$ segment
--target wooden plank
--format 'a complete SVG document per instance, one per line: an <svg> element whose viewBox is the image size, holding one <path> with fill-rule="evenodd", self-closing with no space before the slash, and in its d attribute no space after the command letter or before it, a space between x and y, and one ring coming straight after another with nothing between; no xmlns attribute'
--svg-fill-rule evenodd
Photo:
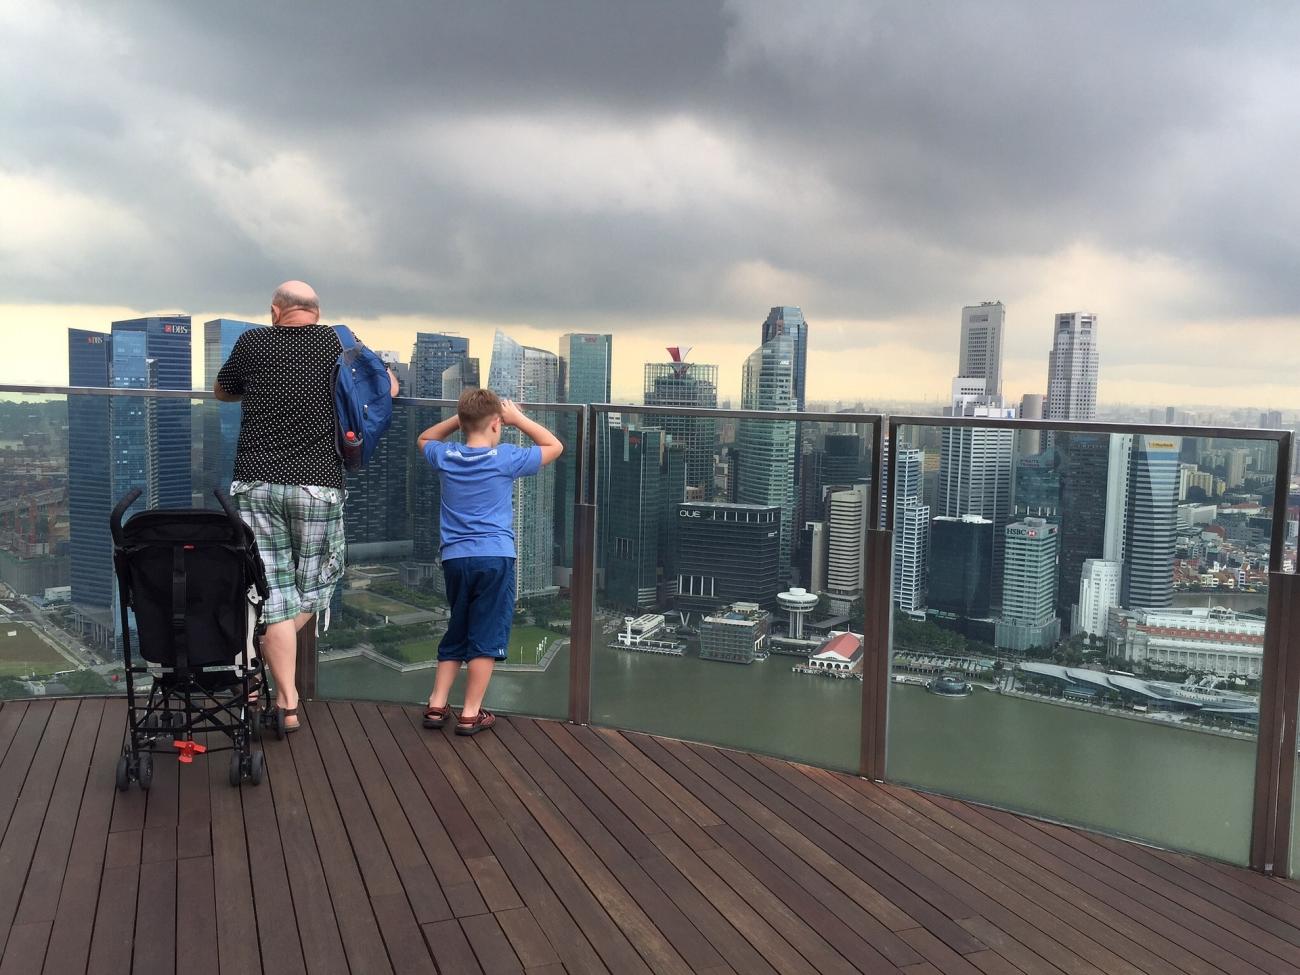
<svg viewBox="0 0 1300 975"><path fill-rule="evenodd" d="M297 933L305 966L308 972L348 972L348 965L328 884L301 787L291 748L269 747L264 750L267 780L257 789L269 790L294 914L297 920ZM256 855L255 849L250 846L250 855Z"/></svg>
<svg viewBox="0 0 1300 975"><path fill-rule="evenodd" d="M100 713L93 710L89 716L78 723L79 703L73 699L57 702L47 723L0 844L0 915L0 953L3 951L23 893L23 889L50 803L60 779L65 784L65 793L76 784L77 775L83 779L93 746ZM69 815L56 810L56 816L65 825L75 819L75 812ZM66 775L60 770L66 753L71 765ZM83 737L74 741L70 738L75 727Z"/></svg>
<svg viewBox="0 0 1300 975"><path fill-rule="evenodd" d="M379 762L353 707L348 704L330 704L329 708L373 817L414 913L416 923L421 924L450 919L453 915L430 864L392 787Z"/></svg>
<svg viewBox="0 0 1300 975"><path fill-rule="evenodd" d="M468 975L482 975L483 971L463 930L457 920L448 920L422 926L424 937L437 963L440 972L446 975L453 973Z"/></svg>
<svg viewBox="0 0 1300 975"><path fill-rule="evenodd" d="M718 839L719 845L786 904L800 904L800 915L843 955L860 968L864 965L868 966L864 971L884 970L919 963L922 959L910 945L846 897L826 892L824 887L834 888L822 877L801 861L794 858L801 867L797 879L782 870L730 826L711 827L710 833Z"/></svg>
<svg viewBox="0 0 1300 975"><path fill-rule="evenodd" d="M1219 906L1176 885L1165 883L1079 833L1050 825L1035 823L1040 832L1084 855L1109 872L1112 884L1127 890L1144 890L1156 896L1163 903L1163 913L1185 925L1198 924L1215 932L1221 943L1235 954L1267 970L1273 970L1274 962L1260 959L1264 951L1293 971L1300 968L1300 947Z"/></svg>
<svg viewBox="0 0 1300 975"><path fill-rule="evenodd" d="M400 972L436 972L433 960L425 948L416 917L403 885L404 880L392 858L354 764L328 705L314 704L309 707L316 748L328 774L329 783L351 842L352 850L365 879L375 917L394 969ZM420 852L427 873L425 882L416 881L417 865L405 868L421 891L433 891L449 918L450 912Z"/></svg>
<svg viewBox="0 0 1300 975"><path fill-rule="evenodd" d="M540 721L531 726L547 736L582 773L635 827L641 835L648 835L666 831L671 828L653 809L610 772L608 768L571 733L570 727L558 722Z"/></svg>
<svg viewBox="0 0 1300 975"><path fill-rule="evenodd" d="M660 741L642 736L634 736L636 745L718 810L736 830L789 873L795 868L782 862L780 850L764 846L772 836L784 847L822 875L847 896L891 930L897 931L915 927L919 922L894 903L892 899L851 871L818 845L704 764L688 756L695 767L689 767L667 750ZM729 794L725 797L710 784L711 780Z"/></svg>
<svg viewBox="0 0 1300 975"><path fill-rule="evenodd" d="M212 857L185 857L177 861L177 890L176 971L189 975L219 975L219 950L217 942L216 909Z"/></svg>
<svg viewBox="0 0 1300 975"><path fill-rule="evenodd" d="M523 968L508 939L494 915L487 914L460 919L460 924L483 970L494 974L522 973Z"/></svg>
<svg viewBox="0 0 1300 975"><path fill-rule="evenodd" d="M612 958L615 972L626 961L635 969L643 963L564 860L555 853L544 833L531 819L489 761L474 747L453 747L450 734L421 734L421 739L470 813L535 918L546 918L548 935L567 969L572 973L608 971L604 959ZM408 721L415 722L414 712L407 712ZM534 842L544 848L535 850Z"/></svg>
<svg viewBox="0 0 1300 975"><path fill-rule="evenodd" d="M730 962L736 971L761 975L775 972L771 965L759 954L754 945L719 912L712 900L698 889L663 854L640 860L641 865L667 895L687 914L724 959ZM699 853L690 850L697 858Z"/></svg>
<svg viewBox="0 0 1300 975"><path fill-rule="evenodd" d="M522 907L523 903L514 887L496 857L490 855L471 859L467 864L483 902L492 913ZM481 914L487 912L475 911L469 914Z"/></svg>
<svg viewBox="0 0 1300 975"><path fill-rule="evenodd" d="M272 791L266 782L258 787L246 782L236 789L228 786L238 796L242 806L254 903L261 906L258 928L258 938L263 966L267 972L289 975L307 972L296 916L297 911L289 884L287 868L273 801ZM282 742L275 742L274 747L284 747Z"/></svg>
<svg viewBox="0 0 1300 975"><path fill-rule="evenodd" d="M535 750L512 722L498 725L500 741L506 745L515 762L508 769L524 775L527 768L552 805L532 801L531 793L519 795L565 854L571 849L579 851L580 873L608 911L622 903L620 899L628 896L640 911L631 915L634 925L644 916L657 930L658 937L645 946L632 939L656 971L667 970L666 965L684 962L694 971L718 965L723 960L689 920L637 864L630 849L620 843L606 821L588 808L568 785L569 780L588 794L598 791L546 736L535 729L529 734L541 750ZM636 828L606 800L596 807L620 820L624 831ZM664 962L662 946L665 940L673 953ZM562 781L555 766L563 768L568 778ZM631 936L633 932L620 919L620 925ZM649 844L643 834L636 833L642 844ZM531 726L532 721L519 721L520 726ZM611 880L616 882L611 889L607 885Z"/></svg>
<svg viewBox="0 0 1300 975"><path fill-rule="evenodd" d="M118 975L130 971L136 918L137 896L140 867L136 865L106 867L103 872L86 975Z"/></svg>
<svg viewBox="0 0 1300 975"><path fill-rule="evenodd" d="M87 700L81 703L68 748L63 759L31 862L20 904L14 920L14 925L53 921L71 849L89 772L104 713L104 701ZM104 783L98 783L91 788L102 788Z"/></svg>
<svg viewBox="0 0 1300 975"><path fill-rule="evenodd" d="M313 736L314 705L300 709L301 728L288 738L289 747L318 851L340 936L350 969L355 974L391 975L393 971L363 878ZM267 760L274 765L285 765L290 759L273 755Z"/></svg>
<svg viewBox="0 0 1300 975"><path fill-rule="evenodd" d="M156 860L142 864L140 869L132 963L132 975L168 975L176 970L176 931L178 912L175 860Z"/></svg>
<svg viewBox="0 0 1300 975"><path fill-rule="evenodd" d="M230 787L228 763L217 760L208 760L213 876L219 967L222 975L241 975L263 971L259 949L259 925L253 909L253 888L248 856L248 846L241 799L241 788ZM267 925L273 927L277 916L268 907L265 916Z"/></svg>
<svg viewBox="0 0 1300 975"><path fill-rule="evenodd" d="M984 975L1024 975L1023 971L992 949L988 949L965 956L966 960L976 967Z"/></svg>
<svg viewBox="0 0 1300 975"><path fill-rule="evenodd" d="M43 967L52 926L48 920L30 923L14 925L0 963L0 975L38 975Z"/></svg>
<svg viewBox="0 0 1300 975"><path fill-rule="evenodd" d="M498 912L496 918L524 968L531 969L560 963L559 956L531 912L526 908L522 908Z"/></svg>
<svg viewBox="0 0 1300 975"><path fill-rule="evenodd" d="M562 731L572 737L607 768L616 781L634 795L668 828L674 831L696 850L708 849L716 844L703 828L626 759L604 738L588 727L563 726Z"/></svg>
<svg viewBox="0 0 1300 975"><path fill-rule="evenodd" d="M0 768L4 767L3 763L26 714L28 707L28 701L0 701Z"/></svg>
<svg viewBox="0 0 1300 975"><path fill-rule="evenodd" d="M1098 954L1098 944L1149 972L1176 971L1209 975L1220 970L1143 923L1140 906L1134 911L1114 901L1114 892L1073 870L1059 876L1048 868L1061 866L1027 843L1010 847L965 823L961 815L978 816L961 803L953 804L958 815L950 815L925 798L906 790L894 790L865 785L859 790L902 819L915 824L919 831L935 835L990 878L1004 878L1005 887L1029 900L1030 907L1016 904L1030 923L1026 927L995 910L992 921L1062 967L1078 964L1078 955L1092 956L1101 968L1107 965L1106 957ZM1068 920L1070 927L1053 924L1036 910L1040 907ZM1034 921L1053 932L1055 942L1048 940Z"/></svg>
<svg viewBox="0 0 1300 975"><path fill-rule="evenodd" d="M698 756L793 827L800 829L808 838L882 892L944 940L958 953L966 953L984 947L953 922L977 913L961 895L967 893L965 884L943 886L935 876L928 876L914 864L889 849L882 832L871 824L871 835L850 826L834 809L823 806L818 814L810 816L803 807L808 805L805 795L752 757L711 748L680 748Z"/></svg>
<svg viewBox="0 0 1300 975"><path fill-rule="evenodd" d="M754 947L768 964L783 973L800 973L815 975L815 969L780 934L701 859L702 855L690 850L674 833L656 834L654 841L668 861L693 884Z"/></svg>
<svg viewBox="0 0 1300 975"><path fill-rule="evenodd" d="M1293 889L1289 881L1263 876L1248 870L1198 859L1189 855L1131 844L1140 858L1148 857L1160 860L1206 883L1217 886L1242 900L1294 926L1300 926L1300 890ZM1110 843L1109 837L1093 837L1101 842Z"/></svg>
<svg viewBox="0 0 1300 975"><path fill-rule="evenodd" d="M981 809L931 796L933 804L969 822L976 822L983 830L989 824L1006 826L1010 834L1016 835L1049 854L1044 864L1067 880L1082 875L1100 883L1098 890L1118 909L1124 911L1170 940L1181 944L1201 958L1224 971L1239 975L1261 970L1222 946L1218 934L1198 921L1191 926L1169 917L1155 895L1135 884L1126 889L1117 878L1082 855L1062 845L1053 846L1051 839L1027 822L1011 817L1004 821L986 816Z"/></svg>
<svg viewBox="0 0 1300 975"><path fill-rule="evenodd" d="M87 967L115 792L114 782L116 765L120 754L122 729L125 719L125 702L119 699L106 701L72 839L71 849L61 883L45 965L47 973L84 972ZM39 892L31 910L36 914L44 909Z"/></svg>
<svg viewBox="0 0 1300 975"><path fill-rule="evenodd" d="M1048 932L1062 947L1109 973L1171 972L1173 968L1142 945L1149 932L1134 941L1093 920L1078 902L1078 890L1060 899L969 845L955 844L952 835L917 828L919 817L908 818L906 806L888 812L867 797L883 795L882 790L860 780L851 785L845 777L812 769L797 770L792 766L763 762L825 808L832 803L852 829L872 829L898 856L910 859L922 872L944 871L962 885L962 896L990 921L1048 957L1059 956L1061 949L1052 945L1043 933Z"/></svg>
<svg viewBox="0 0 1300 975"><path fill-rule="evenodd" d="M842 954L815 929L733 858L724 848L703 851L699 856L724 880L820 973L835 975L849 975L858 970L885 973L895 971L895 966L873 951L871 969L858 969L846 959L852 956ZM858 951L855 961L863 961L862 952Z"/></svg>
<svg viewBox="0 0 1300 975"><path fill-rule="evenodd" d="M645 755L636 745L637 741L649 738L642 735L632 735L608 729L592 729L626 761L640 773L665 796L673 802L694 822L702 828L710 826L721 825L722 821L712 809Z"/></svg>
<svg viewBox="0 0 1300 975"><path fill-rule="evenodd" d="M957 954L930 932L921 927L910 931L903 932L901 936L919 952L935 970L943 975L979 975L979 970L962 956Z"/></svg>
<svg viewBox="0 0 1300 975"><path fill-rule="evenodd" d="M1007 935L985 918L979 917L962 920L961 924L969 930L992 950L1012 963L1027 975L1063 975L1062 969L1058 968L1014 938ZM974 957L982 953L976 952L969 957Z"/></svg>
<svg viewBox="0 0 1300 975"><path fill-rule="evenodd" d="M440 812L425 791L394 736L385 715L375 706L357 704L356 712L366 729L372 747L396 797L448 903L448 909L456 917L485 913L492 905L476 897L468 898L465 894L474 887L471 874L440 817ZM504 904L517 907L522 903L504 875L491 874L492 880L498 881L492 892ZM463 807L447 790L436 805ZM414 753L418 761L429 762L427 753L418 748ZM452 906L450 892L456 888L459 904ZM473 829L480 845L483 841Z"/></svg>
<svg viewBox="0 0 1300 975"><path fill-rule="evenodd" d="M555 856L556 865L562 864L586 886L587 899L594 911L600 911L613 921L622 938L612 941L616 951L625 955L627 960L622 963L638 966L636 970L648 964L653 972L668 971L686 973L689 967L640 906L628 893L572 826L568 818L543 793L543 789L503 745L500 735L514 735L507 721L498 722L498 736L477 741L478 746L508 786L513 789L521 808L520 817L506 816L511 825L522 824L521 840L527 833L535 833L540 843L525 842L525 847L534 858ZM567 813L581 819L589 828L596 829L599 825L570 793L565 799ZM534 773L559 793L559 779L539 759L533 758ZM515 736L517 747L526 751L528 746ZM629 942L636 951L628 952L622 946ZM612 846L606 852L613 855Z"/></svg>
<svg viewBox="0 0 1300 975"><path fill-rule="evenodd" d="M195 857L211 858L211 802L209 792L211 779L203 764L209 761L221 762L224 757L213 757L197 760L192 765L178 765L179 787L176 839L176 857L180 859ZM205 745L210 743L208 735L204 734L197 737ZM215 736L210 740L214 745L217 740Z"/></svg>
<svg viewBox="0 0 1300 975"><path fill-rule="evenodd" d="M0 840L4 836L24 783L38 749L42 742L46 725L54 709L53 702L42 701L29 704L22 713L21 722L0 764Z"/></svg>

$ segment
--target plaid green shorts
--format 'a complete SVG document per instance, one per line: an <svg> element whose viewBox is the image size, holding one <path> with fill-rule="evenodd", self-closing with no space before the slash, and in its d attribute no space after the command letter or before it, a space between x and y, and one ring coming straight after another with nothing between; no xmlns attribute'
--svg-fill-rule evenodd
<svg viewBox="0 0 1300 975"><path fill-rule="evenodd" d="M334 488L277 484L236 480L231 484L231 494L242 516L253 532L265 567L270 593L264 608L263 622L270 624L293 618L302 612L325 612L335 585L344 574L345 546L343 514L344 491Z"/></svg>

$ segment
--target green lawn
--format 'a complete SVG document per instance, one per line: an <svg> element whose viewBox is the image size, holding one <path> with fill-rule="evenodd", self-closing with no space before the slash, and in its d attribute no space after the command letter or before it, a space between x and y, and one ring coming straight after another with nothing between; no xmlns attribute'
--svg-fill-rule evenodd
<svg viewBox="0 0 1300 975"><path fill-rule="evenodd" d="M25 676L32 673L43 674L74 669L66 659L37 636L27 624L9 621L0 621L0 676L12 677Z"/></svg>
<svg viewBox="0 0 1300 975"><path fill-rule="evenodd" d="M547 644L563 635L535 626L515 626L512 631L506 662L516 664L532 664L538 661L537 647L539 641L544 639ZM440 636L410 640L397 644L393 649L393 655L407 663L421 662L436 659Z"/></svg>
<svg viewBox="0 0 1300 975"><path fill-rule="evenodd" d="M402 603L378 594L362 590L345 593L343 599L345 605L364 611L385 616L398 616L420 611L420 607Z"/></svg>

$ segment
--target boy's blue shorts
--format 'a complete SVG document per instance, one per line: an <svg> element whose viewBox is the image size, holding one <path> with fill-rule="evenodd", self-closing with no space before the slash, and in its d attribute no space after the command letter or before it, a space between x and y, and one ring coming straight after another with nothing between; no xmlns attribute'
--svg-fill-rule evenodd
<svg viewBox="0 0 1300 975"><path fill-rule="evenodd" d="M438 661L465 661L480 657L506 660L515 603L515 559L501 556L474 556L444 560L443 565L446 592L451 612L448 630L439 644Z"/></svg>

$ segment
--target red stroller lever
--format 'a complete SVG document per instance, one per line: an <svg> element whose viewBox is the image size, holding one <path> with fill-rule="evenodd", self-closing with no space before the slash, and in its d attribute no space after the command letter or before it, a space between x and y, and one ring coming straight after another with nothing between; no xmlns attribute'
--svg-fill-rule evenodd
<svg viewBox="0 0 1300 975"><path fill-rule="evenodd" d="M179 750L178 758L179 762L189 764L193 762L193 756L196 754L204 754L208 748L204 745L192 740L185 741L173 741L173 747Z"/></svg>

